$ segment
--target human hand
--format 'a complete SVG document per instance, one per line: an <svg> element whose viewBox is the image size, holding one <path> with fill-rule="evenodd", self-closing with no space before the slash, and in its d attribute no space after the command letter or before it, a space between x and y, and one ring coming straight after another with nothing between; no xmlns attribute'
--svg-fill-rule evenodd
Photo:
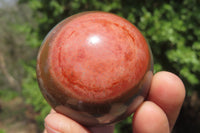
<svg viewBox="0 0 200 133"><path fill-rule="evenodd" d="M133 116L133 120L132 127L134 133L169 133L173 128L181 108L183 102L185 97L185 88L183 82L175 75L171 73L167 72L159 72L153 76L151 87L146 101L138 108ZM114 130L114 125L109 126L99 127L88 128L84 127L75 121L67 117L52 110L50 114L45 118L45 129L44 133L91 133L89 132L96 133L112 133Z"/></svg>

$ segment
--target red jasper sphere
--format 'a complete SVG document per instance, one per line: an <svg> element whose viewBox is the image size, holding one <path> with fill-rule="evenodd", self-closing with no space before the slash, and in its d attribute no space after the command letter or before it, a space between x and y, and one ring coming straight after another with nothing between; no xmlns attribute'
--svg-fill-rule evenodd
<svg viewBox="0 0 200 133"><path fill-rule="evenodd" d="M114 14L103 12L85 12L69 17L61 22L52 29L46 37L39 51L37 63L37 76L41 91L48 102L56 111L65 115L75 120L84 125L90 126L108 124L118 121L126 117L136 110L136 109L143 101L147 94L151 82L153 65L151 52L145 39L138 29L128 21Z"/></svg>

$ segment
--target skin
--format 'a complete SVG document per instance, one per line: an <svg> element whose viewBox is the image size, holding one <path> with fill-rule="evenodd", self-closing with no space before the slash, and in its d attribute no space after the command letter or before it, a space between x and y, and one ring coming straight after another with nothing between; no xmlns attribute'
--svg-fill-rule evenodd
<svg viewBox="0 0 200 133"><path fill-rule="evenodd" d="M133 131L135 133L169 133L173 128L180 111L182 105L185 97L185 88L183 83L180 78L172 73L163 71L164 72L159 72L154 75L149 93L147 99L136 111L133 117L133 121L132 125ZM114 125L101 127L96 127L88 128L84 127L75 121L67 117L52 110L49 115L45 118L45 129L44 133L79 133L77 132L84 133L113 133L114 129Z"/></svg>

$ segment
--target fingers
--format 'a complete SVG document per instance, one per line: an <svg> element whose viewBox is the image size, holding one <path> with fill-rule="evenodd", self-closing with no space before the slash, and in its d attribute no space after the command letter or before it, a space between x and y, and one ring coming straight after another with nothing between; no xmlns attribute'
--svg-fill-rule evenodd
<svg viewBox="0 0 200 133"><path fill-rule="evenodd" d="M154 103L149 101L147 101L143 103L135 113L133 117L133 132L136 133L170 133L169 125L167 117L164 111L158 106Z"/></svg>
<svg viewBox="0 0 200 133"><path fill-rule="evenodd" d="M45 125L46 131L45 129L44 133L76 133L88 133L92 132L97 133L112 133L114 130L114 125L109 125L100 127L96 127L88 128L90 130L88 130L82 126L80 124L65 116L56 112L52 109L50 113L45 119Z"/></svg>
<svg viewBox="0 0 200 133"><path fill-rule="evenodd" d="M184 100L185 96L185 88L181 80L175 75L171 73L167 72L160 72L156 74L155 74L153 78L148 98L149 101L144 102L137 110L134 115L133 120L133 132L136 133L153 133L157 132L162 133L169 133L170 131L173 127L180 111L180 109Z"/></svg>
<svg viewBox="0 0 200 133"><path fill-rule="evenodd" d="M45 119L45 129L47 130L43 132L46 133L75 133L89 133L89 131L78 123L67 117L62 115L63 114L56 113L55 111L51 111L51 112Z"/></svg>
<svg viewBox="0 0 200 133"><path fill-rule="evenodd" d="M175 123L181 108L183 102L185 97L185 88L181 80L175 75L171 73L167 72L160 72L156 74L155 74L153 78L151 88L149 94L148 100L152 101L153 102L159 106L166 114L169 122L170 128L171 129L172 129Z"/></svg>
<svg viewBox="0 0 200 133"><path fill-rule="evenodd" d="M185 94L185 89L183 84L181 80L175 75L171 73L167 72L160 72L156 74L155 74L153 78L148 98L149 101L144 102L137 110L134 115L133 120L133 129L134 133L153 133L157 132L162 133L169 133L171 129L172 129L180 111L180 109L184 100ZM56 111L51 111L51 113L46 117L45 122L45 126L47 133L57 133L61 132L68 133L68 132L73 133L81 132L82 133L89 133L89 131L78 123L67 117L55 112ZM115 126L108 126L106 127L90 128L90 131L94 132L98 131L102 132L107 131L113 131L114 127Z"/></svg>

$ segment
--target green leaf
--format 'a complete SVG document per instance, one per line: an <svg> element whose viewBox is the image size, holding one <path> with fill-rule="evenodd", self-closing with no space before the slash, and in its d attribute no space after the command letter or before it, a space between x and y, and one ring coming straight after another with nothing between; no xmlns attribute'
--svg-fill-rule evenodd
<svg viewBox="0 0 200 133"><path fill-rule="evenodd" d="M42 7L42 3L38 0L30 0L30 5L29 3L30 7L34 10L38 10L37 9Z"/></svg>
<svg viewBox="0 0 200 133"><path fill-rule="evenodd" d="M194 42L192 48L195 50L200 50L200 41L198 42Z"/></svg>
<svg viewBox="0 0 200 133"><path fill-rule="evenodd" d="M192 85L198 84L199 83L199 79L194 75L196 74L191 73L189 69L185 67L183 68L182 68L180 72L182 76L183 75Z"/></svg>

